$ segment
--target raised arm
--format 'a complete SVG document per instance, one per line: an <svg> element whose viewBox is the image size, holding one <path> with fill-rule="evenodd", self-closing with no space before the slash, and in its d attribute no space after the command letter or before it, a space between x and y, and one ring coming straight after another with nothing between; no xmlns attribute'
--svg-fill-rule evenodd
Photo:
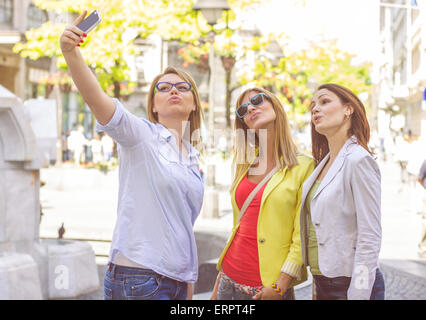
<svg viewBox="0 0 426 320"><path fill-rule="evenodd" d="M105 125L111 120L115 110L115 105L112 99L104 92L95 76L85 62L78 48L79 44L84 40L84 32L76 27L85 17L87 13L86 9L72 24L66 27L60 38L60 44L62 52L67 64L74 82L84 100L92 111L95 117L99 123Z"/></svg>

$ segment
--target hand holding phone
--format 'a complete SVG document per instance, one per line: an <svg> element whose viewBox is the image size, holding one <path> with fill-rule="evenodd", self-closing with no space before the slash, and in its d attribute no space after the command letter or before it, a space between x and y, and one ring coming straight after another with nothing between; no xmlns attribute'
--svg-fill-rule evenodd
<svg viewBox="0 0 426 320"><path fill-rule="evenodd" d="M83 43L84 39L87 35L87 33L94 29L100 22L101 18L100 14L97 9L93 12L85 19L87 13L86 9L72 24L66 27L63 33L60 38L60 46L63 53L70 52L74 50L77 46L79 47L81 43Z"/></svg>
<svg viewBox="0 0 426 320"><path fill-rule="evenodd" d="M77 23L77 28L78 28L87 34L88 33L96 27L101 21L101 16L98 10L94 10L89 16L78 24Z"/></svg>

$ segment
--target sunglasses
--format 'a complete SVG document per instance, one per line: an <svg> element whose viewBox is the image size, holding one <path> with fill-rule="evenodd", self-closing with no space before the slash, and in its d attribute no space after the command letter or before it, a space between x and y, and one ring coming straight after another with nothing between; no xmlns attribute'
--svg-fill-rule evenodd
<svg viewBox="0 0 426 320"><path fill-rule="evenodd" d="M264 102L264 97L268 98L266 99L271 99L266 94L262 93L258 93L249 99L249 101L241 105L237 108L235 112L238 118L242 120L247 114L248 112L248 108L250 104L256 107L260 105Z"/></svg>
<svg viewBox="0 0 426 320"><path fill-rule="evenodd" d="M192 88L191 84L189 82L183 81L184 82L173 83L175 84L168 82L159 82L155 85L155 89L154 94L155 94L157 90L164 93L171 91L173 87L177 87L175 88L180 92L187 92L191 90Z"/></svg>

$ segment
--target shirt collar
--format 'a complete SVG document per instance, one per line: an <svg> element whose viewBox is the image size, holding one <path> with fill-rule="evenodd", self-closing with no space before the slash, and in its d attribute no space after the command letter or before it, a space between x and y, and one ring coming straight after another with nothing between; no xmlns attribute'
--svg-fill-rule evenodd
<svg viewBox="0 0 426 320"><path fill-rule="evenodd" d="M156 125L159 131L159 135L167 142L169 142L172 137L172 135L170 131L165 127L161 124L160 123L156 123Z"/></svg>
<svg viewBox="0 0 426 320"><path fill-rule="evenodd" d="M199 156L200 156L200 152L193 147L192 144L187 141L184 140L184 143L188 151L188 158L191 165L198 162ZM156 125L159 131L159 135L168 143L170 142L173 137L172 133L163 125L160 123L156 123Z"/></svg>

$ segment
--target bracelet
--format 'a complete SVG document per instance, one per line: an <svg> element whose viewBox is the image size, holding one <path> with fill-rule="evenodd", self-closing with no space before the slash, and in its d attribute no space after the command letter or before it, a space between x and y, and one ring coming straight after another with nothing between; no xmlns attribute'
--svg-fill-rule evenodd
<svg viewBox="0 0 426 320"><path fill-rule="evenodd" d="M273 290L275 291L282 296L283 296L284 292L280 289L276 283L275 281L272 285Z"/></svg>

